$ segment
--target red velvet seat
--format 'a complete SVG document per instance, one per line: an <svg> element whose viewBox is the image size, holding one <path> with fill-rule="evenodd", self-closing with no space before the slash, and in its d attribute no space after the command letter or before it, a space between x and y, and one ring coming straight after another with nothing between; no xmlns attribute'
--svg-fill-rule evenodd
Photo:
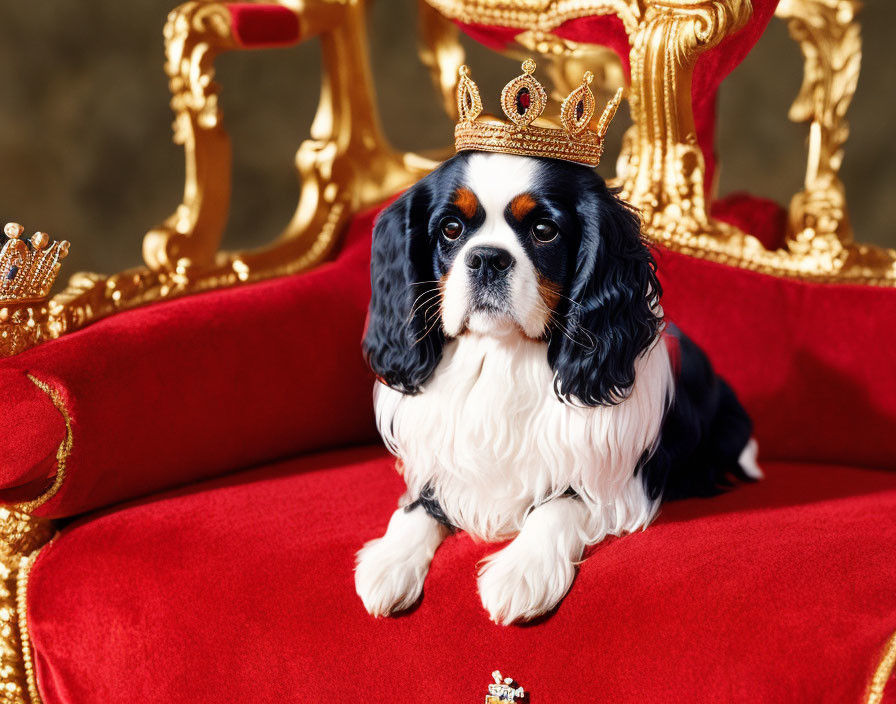
<svg viewBox="0 0 896 704"><path fill-rule="evenodd" d="M537 694L538 702L576 701L571 692L590 691L579 701L647 702L858 702L879 658L879 646L896 627L896 473L824 465L766 463L767 480L715 499L670 503L651 529L598 546L584 565L567 599L553 616L526 627L504 628L490 623L475 590L476 561L495 548L452 536L437 552L420 607L398 618L373 620L353 593L353 554L364 541L382 533L402 486L389 457L378 446L313 455L199 484L97 514L71 524L41 555L30 577L28 616L45 702L403 702L428 700L461 704L480 701L491 670L500 667Z"/></svg>
<svg viewBox="0 0 896 704"><path fill-rule="evenodd" d="M5 362L1 368L50 373L75 412L76 439L65 483L114 500L143 495L137 502L80 517L40 553L31 572L27 594L27 621L44 703L86 702L355 701L416 701L425 696L458 703L477 700L493 668L503 669L548 703L585 684L614 701L859 701L896 622L896 473L892 471L896 433L896 376L879 335L879 318L896 308L896 292L888 289L810 284L761 275L663 251L659 255L667 313L705 347L754 415L767 479L713 499L668 505L656 526L597 547L557 613L533 625L506 628L492 625L481 608L475 588L476 562L494 548L455 536L439 549L419 608L395 619L376 620L366 614L353 590L353 552L383 530L403 486L388 457L378 445L345 450L347 444L370 442L372 381L359 359L372 215L357 218L337 261L303 276L199 296L124 314ZM154 430L137 443L115 445L125 464L109 464L96 423L119 424L102 393L94 395L92 366L80 354L86 338L136 328L164 349L196 333L170 321L194 321L213 310L248 316L260 330L282 317L281 305L293 312L296 333L282 336L275 364L235 401L214 393L202 413L229 434L197 433L186 457L217 457L219 479L207 480L211 463L179 465L166 440L187 441L194 405L172 409L170 439ZM147 380L138 379L129 346L119 342L120 356L106 360L105 376L154 385L157 374L206 388L220 373L217 366L203 377L203 351L191 366L160 356ZM206 358L246 352L238 337L212 320L203 328L214 342ZM265 407L271 398L284 396L282 367L292 360L303 369L320 369L312 384L300 372L278 413ZM65 490L47 506L56 517L84 512L84 493ZM299 458L234 474L254 454L264 464L275 447ZM320 302L321 291L348 303L341 318L320 317L336 304ZM205 480L155 497L148 487ZM241 450L226 463L218 457L231 445ZM228 437L243 426L253 443Z"/></svg>

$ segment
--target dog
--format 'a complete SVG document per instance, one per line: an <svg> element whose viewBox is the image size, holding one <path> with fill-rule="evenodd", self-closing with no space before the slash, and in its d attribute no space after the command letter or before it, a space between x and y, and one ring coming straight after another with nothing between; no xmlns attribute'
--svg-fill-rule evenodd
<svg viewBox="0 0 896 704"><path fill-rule="evenodd" d="M492 620L502 625L533 619L554 609L568 592L585 549L606 537L643 529L654 519L663 500L715 494L736 479L747 481L761 477L750 419L729 386L713 370L704 353L678 329L664 321L655 261L641 233L639 216L616 196L594 169L566 160L463 150L425 177L381 213L374 227L371 270L372 295L362 351L375 374L374 402L378 428L408 486L382 537L367 543L357 554L355 588L369 614L383 616L409 608L418 600L435 550L452 531L464 531L479 541L512 541L484 561L477 579L482 603Z"/></svg>

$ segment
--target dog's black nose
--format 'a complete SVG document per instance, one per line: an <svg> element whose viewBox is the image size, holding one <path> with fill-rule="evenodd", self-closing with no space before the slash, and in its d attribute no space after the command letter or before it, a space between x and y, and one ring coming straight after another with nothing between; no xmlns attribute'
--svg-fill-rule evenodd
<svg viewBox="0 0 896 704"><path fill-rule="evenodd" d="M481 275L488 274L504 274L511 269L515 261L512 255L506 249L490 246L479 246L469 250L465 257L465 265L474 272Z"/></svg>

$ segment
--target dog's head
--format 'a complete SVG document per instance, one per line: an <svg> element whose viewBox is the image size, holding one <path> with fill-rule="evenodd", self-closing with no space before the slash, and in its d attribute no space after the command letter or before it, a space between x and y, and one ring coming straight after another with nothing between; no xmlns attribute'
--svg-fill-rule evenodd
<svg viewBox="0 0 896 704"><path fill-rule="evenodd" d="M640 234L639 218L612 193L593 169L561 161L476 152L460 152L411 188L381 214L374 229L372 257L372 297L364 350L370 365L382 382L405 393L416 393L437 367L445 340L465 334L499 335L518 334L546 341L557 394L592 406L622 401L634 382L636 359L651 345L661 326L658 301L661 294L652 257Z"/></svg>

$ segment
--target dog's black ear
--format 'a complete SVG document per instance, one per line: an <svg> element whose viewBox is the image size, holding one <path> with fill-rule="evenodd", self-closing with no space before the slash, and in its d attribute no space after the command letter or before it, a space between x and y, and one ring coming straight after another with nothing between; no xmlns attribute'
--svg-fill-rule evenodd
<svg viewBox="0 0 896 704"><path fill-rule="evenodd" d="M579 201L576 211L581 224L581 240L576 258L574 277L567 293L570 299L565 335L559 331L553 335L547 356L555 374L555 390L560 398L573 397L587 406L612 405L625 399L635 382L635 363L656 338L661 326L658 302L661 295L654 259L641 234L639 217L599 180Z"/></svg>
<svg viewBox="0 0 896 704"><path fill-rule="evenodd" d="M387 385L404 393L416 393L433 372L441 357L444 340L440 318L440 300L438 284L435 280L433 251L428 230L430 196L427 184L420 181L380 214L373 231L371 266L372 295L369 310L368 325L363 344L364 353L372 371Z"/></svg>

